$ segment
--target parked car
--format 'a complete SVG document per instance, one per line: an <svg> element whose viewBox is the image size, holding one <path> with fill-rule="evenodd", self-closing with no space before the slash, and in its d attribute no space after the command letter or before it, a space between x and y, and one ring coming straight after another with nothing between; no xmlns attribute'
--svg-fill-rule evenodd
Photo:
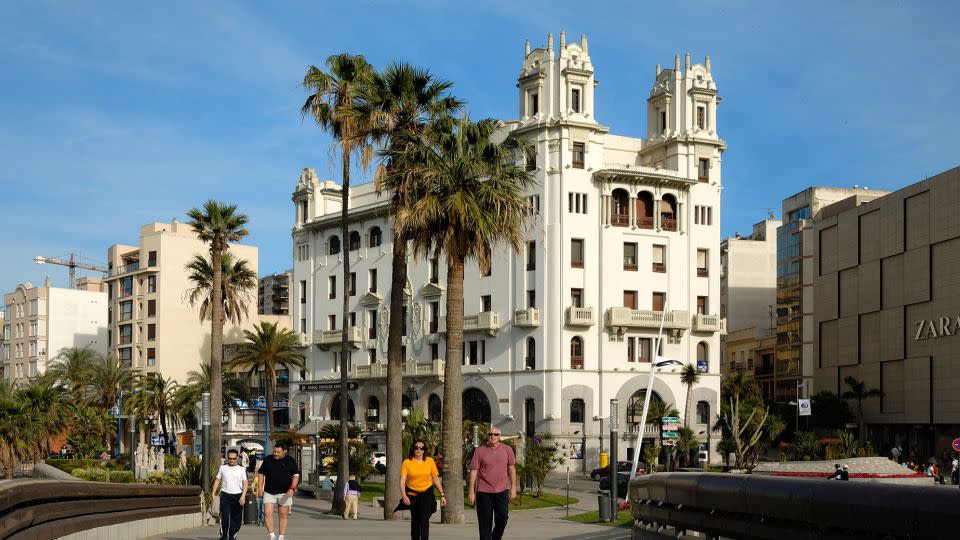
<svg viewBox="0 0 960 540"><path fill-rule="evenodd" d="M385 452L373 452L371 459L371 463L380 474L384 474L386 470L386 461L387 457Z"/></svg>
<svg viewBox="0 0 960 540"><path fill-rule="evenodd" d="M597 481L608 476L611 468L607 467L592 469L590 476L593 480ZM617 468L618 472L629 472L632 465L632 463L628 461L617 461ZM644 469L642 464L638 464L637 470L637 474L643 474Z"/></svg>
<svg viewBox="0 0 960 540"><path fill-rule="evenodd" d="M629 479L629 474L627 473L618 472L617 477L617 496L620 498L626 498L628 489ZM599 485L599 489L609 491L611 482L609 475L600 480Z"/></svg>

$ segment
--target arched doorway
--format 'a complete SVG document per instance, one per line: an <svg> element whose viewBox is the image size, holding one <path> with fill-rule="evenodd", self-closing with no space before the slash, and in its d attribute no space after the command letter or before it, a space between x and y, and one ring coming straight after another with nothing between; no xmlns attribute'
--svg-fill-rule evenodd
<svg viewBox="0 0 960 540"><path fill-rule="evenodd" d="M638 194L636 202L636 213L637 225L639 228L652 229L654 225L654 203L652 193L643 191Z"/></svg>
<svg viewBox="0 0 960 540"><path fill-rule="evenodd" d="M625 227L629 225L629 195L626 190L617 188L612 193L611 224L615 226Z"/></svg>
<svg viewBox="0 0 960 540"><path fill-rule="evenodd" d="M697 369L702 373L706 373L709 369L708 351L708 347L706 342L699 342L697 345Z"/></svg>
<svg viewBox="0 0 960 540"><path fill-rule="evenodd" d="M677 203L675 198L672 194L667 194L662 197L660 208L661 228L666 231L677 231L677 216L676 212L677 208Z"/></svg>
<svg viewBox="0 0 960 540"><path fill-rule="evenodd" d="M330 416L331 420L340 420L340 401L339 396L335 396L330 408ZM347 420L350 422L355 422L356 420L355 406L353 400L348 397L348 403Z"/></svg>
<svg viewBox="0 0 960 540"><path fill-rule="evenodd" d="M491 423L491 410L490 403L484 392L476 388L470 388L463 392L462 405L463 412L462 416L464 420L469 420L476 423Z"/></svg>
<svg viewBox="0 0 960 540"><path fill-rule="evenodd" d="M431 394L428 400L428 415L429 419L436 422L440 422L442 418L442 400L437 394Z"/></svg>
<svg viewBox="0 0 960 540"><path fill-rule="evenodd" d="M367 404L367 422L378 423L380 422L380 410L379 401L376 396L369 396Z"/></svg>
<svg viewBox="0 0 960 540"><path fill-rule="evenodd" d="M524 403L524 432L527 437L533 437L535 434L535 424L536 420L535 401L532 399L526 399Z"/></svg>

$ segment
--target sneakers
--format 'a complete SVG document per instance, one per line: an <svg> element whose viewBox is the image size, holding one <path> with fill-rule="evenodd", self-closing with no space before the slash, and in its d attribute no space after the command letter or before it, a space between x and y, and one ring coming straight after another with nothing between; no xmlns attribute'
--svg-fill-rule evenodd
<svg viewBox="0 0 960 540"><path fill-rule="evenodd" d="M276 533L271 533L273 532L269 533L269 540L277 540L276 535Z"/></svg>
<svg viewBox="0 0 960 540"><path fill-rule="evenodd" d="M278 540L284 540L284 535L282 534L280 535L279 536Z"/></svg>

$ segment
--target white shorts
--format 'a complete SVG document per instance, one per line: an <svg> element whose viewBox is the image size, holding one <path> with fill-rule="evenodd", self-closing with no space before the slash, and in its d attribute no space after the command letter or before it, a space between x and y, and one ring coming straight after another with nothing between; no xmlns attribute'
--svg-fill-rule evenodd
<svg viewBox="0 0 960 540"><path fill-rule="evenodd" d="M288 507L291 507L293 503L293 497L289 496L285 493L280 494L276 495L264 492L262 499L264 504L270 504Z"/></svg>

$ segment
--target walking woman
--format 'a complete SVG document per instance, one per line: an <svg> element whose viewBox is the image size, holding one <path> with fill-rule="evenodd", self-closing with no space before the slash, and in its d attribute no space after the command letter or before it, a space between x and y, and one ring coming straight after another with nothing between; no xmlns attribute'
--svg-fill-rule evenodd
<svg viewBox="0 0 960 540"><path fill-rule="evenodd" d="M409 456L402 464L400 475L400 483L402 487L401 502L397 510L410 508L411 514L411 540L429 540L429 522L430 518L437 508L434 492L435 487L440 494L440 504L445 507L446 501L438 470L434 461L431 457L426 457L426 443L418 439L413 441L410 449Z"/></svg>

